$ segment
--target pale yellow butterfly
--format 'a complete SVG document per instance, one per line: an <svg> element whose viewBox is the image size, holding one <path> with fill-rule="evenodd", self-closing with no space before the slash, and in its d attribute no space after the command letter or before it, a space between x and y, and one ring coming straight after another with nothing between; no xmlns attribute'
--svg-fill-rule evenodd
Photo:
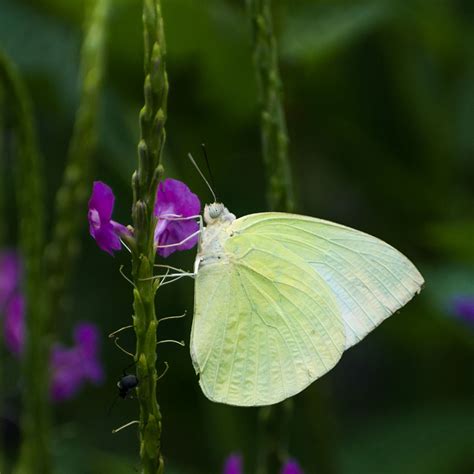
<svg viewBox="0 0 474 474"><path fill-rule="evenodd" d="M384 320L408 302L422 288L424 278L407 258L391 246L368 234L331 222L299 215L273 212L251 214L238 219L219 202L205 206L204 218L206 225L202 230L195 266L195 307L191 339L191 355L203 392L212 401L241 406L255 406L273 404L298 393L333 367L344 351L361 340Z"/></svg>

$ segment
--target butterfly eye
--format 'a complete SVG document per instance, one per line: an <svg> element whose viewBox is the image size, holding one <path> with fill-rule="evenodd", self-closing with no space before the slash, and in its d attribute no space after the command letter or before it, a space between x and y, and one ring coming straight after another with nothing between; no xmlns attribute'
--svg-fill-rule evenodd
<svg viewBox="0 0 474 474"><path fill-rule="evenodd" d="M213 204L209 206L209 216L213 219L214 219L220 216L222 212L223 208L222 204Z"/></svg>

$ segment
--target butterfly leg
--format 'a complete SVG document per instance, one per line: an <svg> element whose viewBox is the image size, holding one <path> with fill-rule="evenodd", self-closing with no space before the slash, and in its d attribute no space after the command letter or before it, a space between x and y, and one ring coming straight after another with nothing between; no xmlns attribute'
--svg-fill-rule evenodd
<svg viewBox="0 0 474 474"><path fill-rule="evenodd" d="M163 219L173 221L177 221L190 220L197 219L199 222L200 229L203 225L203 219L201 215L196 215L184 217L174 214L165 214L161 216L159 216L159 219Z"/></svg>
<svg viewBox="0 0 474 474"><path fill-rule="evenodd" d="M201 229L199 229L199 230L189 235L184 239L179 242L171 244L157 245L156 248L159 249L175 247L180 246L201 233Z"/></svg>

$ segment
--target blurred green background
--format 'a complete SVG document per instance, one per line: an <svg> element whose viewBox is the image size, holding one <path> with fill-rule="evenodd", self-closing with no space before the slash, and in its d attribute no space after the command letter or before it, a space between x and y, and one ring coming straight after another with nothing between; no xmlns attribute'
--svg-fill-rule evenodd
<svg viewBox="0 0 474 474"><path fill-rule="evenodd" d="M291 149L299 212L346 224L387 240L416 263L427 281L423 293L345 355L335 369L297 396L289 434L291 453L309 474L448 474L473 472L474 327L453 316L449 300L456 294L474 295L474 3L470 0L274 0ZM219 196L237 216L265 209L265 183L261 158L256 86L251 58L250 33L243 0L163 0L170 83L168 138L165 154L166 175L185 181L207 203L211 196L185 156L206 142ZM110 430L136 417L136 401L118 401L109 415L107 411L116 393L115 383L129 362L105 337L108 333L131 322L131 290L117 268L130 263L125 252L113 259L99 250L86 231L86 209L76 209L84 215L83 253L75 274L67 309L57 329L67 344L75 321L86 319L98 323L104 336L102 354L108 378L103 386L86 388L76 399L55 406L55 453L60 473L132 473L138 468L137 437L134 428L112 435ZM78 99L78 66L85 2L76 0L0 0L0 44L20 69L33 97L42 152L45 157L50 211L61 178ZM219 474L224 458L231 452L242 452L249 474L255 462L257 447L257 410L214 405L201 394L187 348L162 344L158 363L170 362L170 370L159 386L159 398L164 416L163 448L170 474ZM142 54L141 1L113 0L95 178L111 184L117 197L115 217L128 223L131 200L130 177L135 165L139 110L142 105ZM160 317L189 311L186 319L163 323L161 337L189 340L194 284L184 279L158 292L157 307ZM7 358L8 382L0 391L10 422L7 432L10 457L16 455L15 423L20 385L17 361ZM193 250L170 258L166 263L192 268ZM15 245L13 190L9 188L9 243ZM133 336L122 336L121 343L133 349Z"/></svg>

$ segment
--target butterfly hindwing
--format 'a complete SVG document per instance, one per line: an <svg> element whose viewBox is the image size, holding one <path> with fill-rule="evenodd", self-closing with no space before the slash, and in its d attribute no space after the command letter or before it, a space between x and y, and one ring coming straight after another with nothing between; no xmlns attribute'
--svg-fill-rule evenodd
<svg viewBox="0 0 474 474"><path fill-rule="evenodd" d="M338 304L329 286L308 264L279 242L242 232L225 241L224 250L229 258L220 263L208 265L200 269L196 278L195 305L191 343L191 354L203 391L210 400L233 405L246 406L266 405L278 402L299 392L334 366L340 358L345 346L344 327Z"/></svg>

